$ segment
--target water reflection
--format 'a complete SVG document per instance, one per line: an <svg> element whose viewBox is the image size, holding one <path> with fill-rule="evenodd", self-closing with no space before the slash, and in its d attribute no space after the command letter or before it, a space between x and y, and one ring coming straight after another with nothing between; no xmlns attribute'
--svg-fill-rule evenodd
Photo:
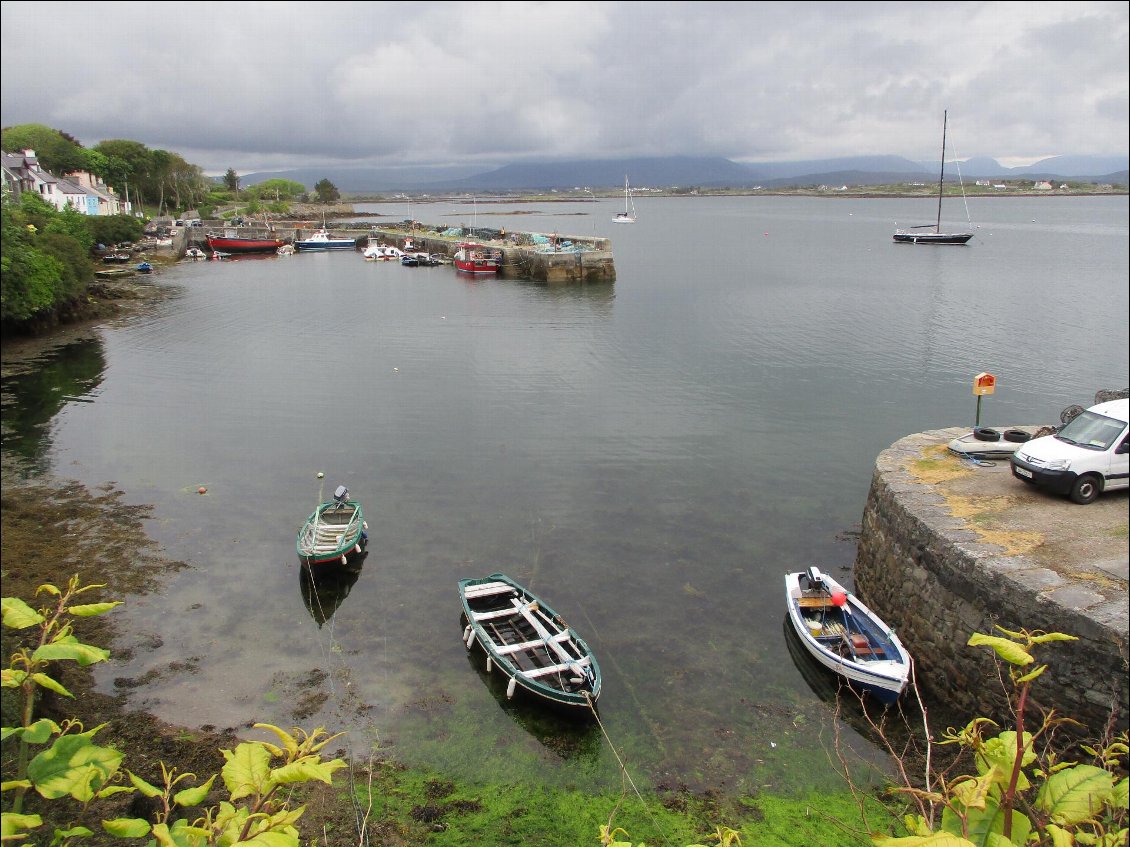
<svg viewBox="0 0 1130 847"><path fill-rule="evenodd" d="M842 677L821 665L805 648L786 614L783 621L784 639L793 662L812 691L821 700L834 708L842 720L863 737L874 738L875 734L871 721L878 722L884 718L885 706L872 698L865 697L861 699ZM891 717L898 717L901 707L901 701L887 708ZM898 720L897 724L904 725L906 721Z"/></svg>
<svg viewBox="0 0 1130 847"><path fill-rule="evenodd" d="M11 451L32 462L35 472L47 470L45 458L51 447L50 423L67 402L90 402L90 395L101 384L106 366L103 344L99 339L88 339L61 346L31 363L27 371L4 377L2 384L2 435L0 439L4 450Z"/></svg>
<svg viewBox="0 0 1130 847"><path fill-rule="evenodd" d="M359 577L365 560L370 552L365 550L346 565L333 564L311 568L303 564L299 564L299 575L301 595L305 606L319 628L330 620L349 594Z"/></svg>
<svg viewBox="0 0 1130 847"><path fill-rule="evenodd" d="M477 647L467 652L468 662L482 681L504 714L548 751L559 759L594 763L600 755L601 739L600 729L587 711L580 715L576 709L567 712L550 707L519 692L512 700L506 697L507 682L502 674L496 672L486 673L486 654ZM461 616L459 621L460 633L466 621Z"/></svg>

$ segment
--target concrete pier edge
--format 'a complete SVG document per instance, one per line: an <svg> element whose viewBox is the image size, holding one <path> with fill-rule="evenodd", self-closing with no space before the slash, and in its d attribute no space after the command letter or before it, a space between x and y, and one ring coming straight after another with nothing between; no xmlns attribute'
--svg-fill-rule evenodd
<svg viewBox="0 0 1130 847"><path fill-rule="evenodd" d="M1041 645L1035 660L1050 667L1033 685L1031 698L1039 705L1085 724L1076 734L1097 739L1107 727L1127 729L1130 609L1126 577L1126 492L1103 494L1101 511L1075 504L1012 480L1006 459L987 469L966 468L944 446L970 430L950 428L906 435L878 456L865 509L854 571L858 594L897 632L914 657L919 687L970 716L1004 717L1006 704L992 650L966 646L973 632L996 634L995 628L1055 631L1077 636L1079 640ZM983 526L1008 527L1042 519L1040 509L1058 517L1040 524L1047 534L1031 550L1018 552L987 540ZM1049 556L1048 551L1072 550L1073 532L1102 539L1102 549ZM967 502L983 489L982 511L971 516L954 507L955 501ZM917 471L925 464L943 468L942 479L931 479ZM947 460L960 466L955 470L944 468Z"/></svg>

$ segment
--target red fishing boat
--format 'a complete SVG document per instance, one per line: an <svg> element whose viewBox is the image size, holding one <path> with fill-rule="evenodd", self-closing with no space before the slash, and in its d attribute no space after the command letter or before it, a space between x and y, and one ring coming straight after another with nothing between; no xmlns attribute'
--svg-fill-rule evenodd
<svg viewBox="0 0 1130 847"><path fill-rule="evenodd" d="M453 263L458 271L476 274L497 274L502 262L503 256L501 250L489 250L481 245L468 242L460 243L459 250L454 254Z"/></svg>
<svg viewBox="0 0 1130 847"><path fill-rule="evenodd" d="M277 251L286 242L272 236L241 236L232 234L208 233L207 238L208 248L214 252L227 253L264 253Z"/></svg>

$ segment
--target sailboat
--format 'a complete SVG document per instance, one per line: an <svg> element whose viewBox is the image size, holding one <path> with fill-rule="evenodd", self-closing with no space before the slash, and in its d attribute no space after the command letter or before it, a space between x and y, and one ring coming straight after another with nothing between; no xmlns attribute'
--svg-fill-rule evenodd
<svg viewBox="0 0 1130 847"><path fill-rule="evenodd" d="M625 208L624 212L616 215L613 219L614 223L636 223L636 212L633 199L630 190L628 178L629 177L625 176L625 185L624 189L625 199Z"/></svg>
<svg viewBox="0 0 1130 847"><path fill-rule="evenodd" d="M938 208L936 224L924 225L898 230L894 233L893 239L897 243L964 245L974 236L972 232L942 232L941 227L941 211L943 188L946 142L946 127L948 112L944 112L941 166L938 193Z"/></svg>

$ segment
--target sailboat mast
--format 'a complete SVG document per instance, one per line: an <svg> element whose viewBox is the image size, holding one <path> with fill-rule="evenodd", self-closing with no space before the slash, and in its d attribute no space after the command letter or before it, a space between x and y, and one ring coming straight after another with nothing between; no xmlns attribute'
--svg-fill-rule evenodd
<svg viewBox="0 0 1130 847"><path fill-rule="evenodd" d="M941 165L939 181L939 188L938 207L936 229L936 233L940 233L940 225L944 178L945 151L946 147L946 130L948 110L944 111L943 126L943 134L941 158Z"/></svg>

